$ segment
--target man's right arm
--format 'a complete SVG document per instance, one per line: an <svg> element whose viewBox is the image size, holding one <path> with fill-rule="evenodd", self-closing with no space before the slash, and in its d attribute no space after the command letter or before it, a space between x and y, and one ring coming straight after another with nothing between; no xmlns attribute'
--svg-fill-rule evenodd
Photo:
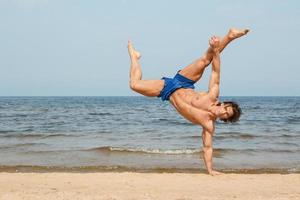
<svg viewBox="0 0 300 200"><path fill-rule="evenodd" d="M212 68L212 72L209 84L209 94L212 99L215 99L219 97L219 93L220 77L220 59L219 44L220 40L216 37L212 37L210 41L209 41L211 48L212 46L213 51Z"/></svg>
<svg viewBox="0 0 300 200"><path fill-rule="evenodd" d="M221 174L220 172L213 170L213 163L212 159L213 155L213 148L212 143L213 131L215 130L209 131L208 130L208 129L203 128L202 136L203 146L203 154L204 160L207 170L210 175L217 175Z"/></svg>
<svg viewBox="0 0 300 200"><path fill-rule="evenodd" d="M219 97L219 93L220 77L220 56L219 52L214 52L212 63L212 72L209 84L209 95L214 99L218 98Z"/></svg>

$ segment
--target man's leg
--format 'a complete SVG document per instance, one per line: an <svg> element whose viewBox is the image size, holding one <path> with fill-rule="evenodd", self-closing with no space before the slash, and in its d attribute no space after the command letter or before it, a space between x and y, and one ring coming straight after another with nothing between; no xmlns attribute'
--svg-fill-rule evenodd
<svg viewBox="0 0 300 200"><path fill-rule="evenodd" d="M206 67L211 63L213 56L213 51L210 46L207 51L203 56L184 68L180 71L180 74L192 80L197 81L200 79ZM225 47L232 41L248 33L249 29L240 30L232 28L231 28L226 36L222 39L220 43L220 47L219 51L222 52Z"/></svg>
<svg viewBox="0 0 300 200"><path fill-rule="evenodd" d="M130 72L130 88L136 92L146 96L154 97L159 95L164 86L164 81L162 80L142 80L142 75L141 66L139 62L140 57L141 57L140 53L135 50L131 42L129 40L128 45L128 50L130 57L131 61Z"/></svg>

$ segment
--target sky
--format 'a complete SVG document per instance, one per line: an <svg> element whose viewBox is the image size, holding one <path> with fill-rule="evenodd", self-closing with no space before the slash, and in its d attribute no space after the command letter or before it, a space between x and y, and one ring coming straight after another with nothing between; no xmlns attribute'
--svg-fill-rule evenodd
<svg viewBox="0 0 300 200"><path fill-rule="evenodd" d="M221 96L300 96L300 66L299 61L300 55L300 1L278 0L251 1L231 0L209 0L205 1L193 0L153 0L149 1L127 0L113 0L109 1L99 0L0 0L0 96L127 96L138 95L129 89L129 59L127 51L127 40L131 39L136 47L142 54L141 61L144 79L159 79L164 76L173 77L177 71L203 55L208 46L208 40L211 35L224 36L230 27L245 28L251 29L248 35L231 43L221 54L221 77L220 92ZM202 78L196 85L196 91L207 91L211 69L209 66Z"/></svg>

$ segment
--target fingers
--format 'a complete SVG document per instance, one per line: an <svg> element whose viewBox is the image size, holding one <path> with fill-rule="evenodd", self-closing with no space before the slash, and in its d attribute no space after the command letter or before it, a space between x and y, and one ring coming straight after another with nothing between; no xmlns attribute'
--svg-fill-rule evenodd
<svg viewBox="0 0 300 200"><path fill-rule="evenodd" d="M128 39L128 45L131 45L132 47L133 44L131 39Z"/></svg>
<svg viewBox="0 0 300 200"><path fill-rule="evenodd" d="M128 41L127 47L132 49L133 47L133 45L130 39Z"/></svg>
<svg viewBox="0 0 300 200"><path fill-rule="evenodd" d="M217 36L213 35L209 40L209 44L218 44L216 43L220 42L220 38Z"/></svg>
<svg viewBox="0 0 300 200"><path fill-rule="evenodd" d="M215 41L220 41L220 37L214 35L209 39Z"/></svg>

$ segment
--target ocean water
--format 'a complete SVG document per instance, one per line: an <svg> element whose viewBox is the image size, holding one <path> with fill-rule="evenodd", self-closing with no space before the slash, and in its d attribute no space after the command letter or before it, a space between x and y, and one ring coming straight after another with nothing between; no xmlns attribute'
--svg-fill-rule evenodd
<svg viewBox="0 0 300 200"><path fill-rule="evenodd" d="M0 171L123 171L147 171L204 172L205 168L202 156L202 143L201 136L202 128L187 121L177 113L170 103L164 102L157 98L140 97L0 97ZM236 124L216 123L216 130L213 143L214 149L214 165L216 169L226 172L262 172L300 173L300 97L222 97L221 100L233 100L239 102L243 111L240 121Z"/></svg>

